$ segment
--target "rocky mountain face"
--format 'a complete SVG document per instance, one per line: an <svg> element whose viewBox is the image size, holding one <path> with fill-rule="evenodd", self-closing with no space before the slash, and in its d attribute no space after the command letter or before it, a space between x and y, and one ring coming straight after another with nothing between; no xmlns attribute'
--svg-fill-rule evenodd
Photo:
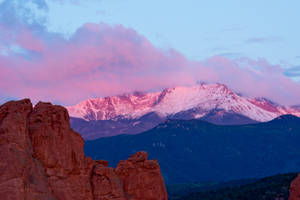
<svg viewBox="0 0 300 200"><path fill-rule="evenodd" d="M74 106L67 107L70 115L73 119L71 125L76 130L81 132L84 138L88 140L122 134L136 134L150 129L161 123L167 119L201 119L213 123L223 125L235 125L246 124L269 121L281 115L290 114L300 116L300 110L299 106L287 107L276 104L263 98L257 99L246 98L234 92L222 84L202 84L191 87L178 87L166 89L162 92L148 93L134 93L128 95L89 99L82 102ZM94 128L96 126L100 126L105 125L101 131ZM155 121L149 120L149 116L155 116Z"/></svg>
<svg viewBox="0 0 300 200"><path fill-rule="evenodd" d="M167 200L167 196L166 191L158 162L154 160L147 160L148 156L146 152L139 152L130 156L128 160L120 161L116 168L110 168L107 161L95 161L85 156L83 150L84 142L80 135L70 128L69 117L67 110L60 106L55 106L49 103L39 103L33 107L29 99L18 101L11 101L0 106L0 197L4 200L32 199L51 200L108 200L112 199L117 200Z"/></svg>
<svg viewBox="0 0 300 200"><path fill-rule="evenodd" d="M164 121L165 119L160 117L155 113L149 113L137 119L129 119L107 120L95 120L87 121L83 119L79 118L75 118L71 117L70 121L71 123L71 127L82 135L84 139L89 140L96 139L100 137L108 137L116 135L125 134L137 134L149 129L153 128Z"/></svg>

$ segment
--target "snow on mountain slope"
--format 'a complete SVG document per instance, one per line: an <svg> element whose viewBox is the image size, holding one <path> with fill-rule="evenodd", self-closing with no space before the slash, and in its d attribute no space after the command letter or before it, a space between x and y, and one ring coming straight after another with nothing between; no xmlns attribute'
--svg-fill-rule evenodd
<svg viewBox="0 0 300 200"><path fill-rule="evenodd" d="M300 109L296 107L286 107L275 104L265 99L251 99L243 97L235 93L223 84L203 84L190 87L178 87L166 89L162 92L150 93L136 93L129 95L117 96L101 98L88 99L74 106L67 107L70 116L84 119L88 121L91 120L116 120L120 118L125 119L133 119L138 118L150 112L156 112L162 117L168 117L180 112L187 111L193 109L198 111L193 113L196 119L200 116L204 116L210 111L216 109L224 110L228 112L239 114L250 118L256 121L268 121L278 116L285 114L292 114L300 116Z"/></svg>
<svg viewBox="0 0 300 200"><path fill-rule="evenodd" d="M161 113L166 116L171 115L177 113L181 111L188 110L194 108L201 108L204 112L208 112L213 109L222 109L226 111L230 111L234 113L238 113L246 116L254 120L259 121L265 121L273 119L277 116L273 113L262 109L262 108L255 106L245 98L239 96L233 92L224 85L220 84L210 84L208 85L199 85L192 87L177 87L169 90L161 102L153 109L157 112Z"/></svg>
<svg viewBox="0 0 300 200"><path fill-rule="evenodd" d="M82 102L74 106L67 107L70 114L70 116L80 118L87 120L108 120L115 119L120 117L125 118L134 118L142 116L152 111L153 106L159 97L160 93L150 93L146 94L142 93L135 93L131 95L116 96L112 97L99 98L89 99Z"/></svg>

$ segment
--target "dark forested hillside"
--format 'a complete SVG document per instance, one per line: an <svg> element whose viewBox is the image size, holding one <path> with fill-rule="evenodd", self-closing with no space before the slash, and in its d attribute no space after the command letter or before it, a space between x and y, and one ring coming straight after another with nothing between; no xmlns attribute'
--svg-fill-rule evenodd
<svg viewBox="0 0 300 200"><path fill-rule="evenodd" d="M169 196L169 200L230 200L288 200L289 192L289 187L291 182L297 175L297 173L289 173L287 174L281 174L256 180L248 180L234 181L226 183L221 183L199 184L196 186L198 184L183 184L175 186L169 186L168 189Z"/></svg>
<svg viewBox="0 0 300 200"><path fill-rule="evenodd" d="M85 150L86 154L96 159L101 159L108 160L111 166L117 165L118 160L126 159L131 154L138 151L144 150L148 152L151 158L157 159L160 163L161 169L167 183L199 182L210 181L225 181L237 179L254 178L259 178L281 173L300 171L300 119L291 115L286 115L275 119L269 122L256 124L235 126L220 126L197 120L169 120L151 130L138 135L124 135L90 141L86 142Z"/></svg>

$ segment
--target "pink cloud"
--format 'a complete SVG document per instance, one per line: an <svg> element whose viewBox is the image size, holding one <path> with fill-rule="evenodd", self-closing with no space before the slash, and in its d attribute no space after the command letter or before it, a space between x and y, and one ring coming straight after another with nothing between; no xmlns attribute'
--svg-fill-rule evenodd
<svg viewBox="0 0 300 200"><path fill-rule="evenodd" d="M220 82L225 84L234 90L239 92L250 97L264 97L272 100L279 103L286 104L299 104L300 90L300 84L293 81L282 73L285 71L278 65L272 65L265 60L261 59L255 60L247 58L243 58L232 60L222 57L213 57L205 61L204 65L217 75L217 79L209 79L212 81ZM200 73L202 69L199 67Z"/></svg>
<svg viewBox="0 0 300 200"><path fill-rule="evenodd" d="M65 39L60 36L44 31L39 34L35 33L29 28L24 27L21 32L15 32L15 39L8 38L7 43L17 44L26 50L35 51L40 55L33 59L29 59L16 54L0 56L0 93L5 96L12 96L18 98L29 97L36 101L41 100L58 102L66 105L73 104L90 97L98 97L121 94L138 90L156 90L179 85L192 85L198 81L217 82L226 84L233 89L252 97L258 97L263 96L284 104L295 104L300 103L300 85L284 75L280 66L273 66L263 59L255 60L244 58L233 60L218 56L213 57L201 62L188 61L181 53L173 49L165 51L155 47L144 37L138 34L135 30L121 26L111 26L104 24L85 24L69 39Z"/></svg>
<svg viewBox="0 0 300 200"><path fill-rule="evenodd" d="M21 47L28 50L40 52L45 48L45 44L43 43L42 39L35 36L33 32L30 28L23 24L19 23L12 25L9 27L4 27L6 26L0 24L1 40L6 43L6 45L12 44L16 44Z"/></svg>
<svg viewBox="0 0 300 200"><path fill-rule="evenodd" d="M16 36L16 43L20 45L22 47L29 50L41 52L45 49L45 45L42 40L34 36L32 32L27 28L26 27L22 27L22 28Z"/></svg>

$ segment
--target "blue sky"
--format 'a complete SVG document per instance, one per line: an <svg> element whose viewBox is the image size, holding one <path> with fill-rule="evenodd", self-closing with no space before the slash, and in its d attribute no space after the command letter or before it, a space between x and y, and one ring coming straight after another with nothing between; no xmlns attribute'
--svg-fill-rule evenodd
<svg viewBox="0 0 300 200"><path fill-rule="evenodd" d="M145 36L155 45L162 48L174 48L181 52L190 59L197 60L220 54L225 56L232 57L249 56L247 57L258 58L262 57L274 64L281 64L285 67L288 68L300 65L300 28L299 23L300 15L299 11L300 5L300 1L296 0L285 1L277 0L253 0L249 1L235 0L218 1L214 0L209 1L197 0L178 1L170 0L159 1L157 0L148 1L132 0L88 0L80 3L76 2L59 4L55 1L47 0L49 7L49 21L48 26L51 31L55 31L62 32L68 35L72 34L78 27L87 22L103 22L111 24L120 24L134 29L139 33Z"/></svg>
<svg viewBox="0 0 300 200"><path fill-rule="evenodd" d="M277 0L251 1L232 0L220 1L188 0L184 1L106 0L0 0L0 102L10 99L29 97L36 101L40 100L51 101L65 105L74 104L89 97L100 97L138 91L156 91L180 85L192 85L198 82L217 82L225 84L235 91L249 97L265 97L276 102L288 105L299 104L300 94L300 51L299 42L300 28L299 24L300 14L298 10L300 4L299 0L281 1Z"/></svg>

